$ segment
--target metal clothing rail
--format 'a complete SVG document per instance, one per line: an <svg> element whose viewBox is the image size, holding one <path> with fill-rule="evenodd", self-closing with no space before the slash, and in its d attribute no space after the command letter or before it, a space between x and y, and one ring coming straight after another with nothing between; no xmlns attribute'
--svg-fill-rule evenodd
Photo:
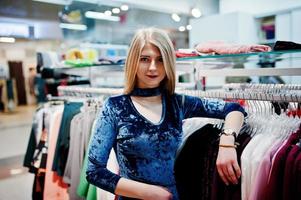
<svg viewBox="0 0 301 200"><path fill-rule="evenodd" d="M277 90L270 92L266 92L267 86L265 90L255 89L253 88L245 90L229 91L224 91L220 90L216 91L187 90L179 89L175 91L180 94L185 94L193 96L203 97L210 98L233 99L256 100L264 101L287 102L301 102L301 90L298 91L294 90L285 90L285 92ZM103 95L111 96L120 94L124 93L122 88L93 88L89 87L67 86L59 86L58 88L59 96L87 97L95 97ZM299 87L301 86L297 85Z"/></svg>
<svg viewBox="0 0 301 200"><path fill-rule="evenodd" d="M249 100L267 101L280 102L301 102L301 91L298 93L293 92L281 93L267 93L260 91L250 91L252 90L246 91L211 91L191 90L180 90L182 91L178 91L178 93L194 96L210 98L216 98L236 100L240 99Z"/></svg>
<svg viewBox="0 0 301 200"><path fill-rule="evenodd" d="M230 84L226 84L222 87L227 91L234 90L245 90L249 89L260 90L267 92L277 92L289 90L301 90L301 85L297 84L263 84L253 83L255 84L249 83L228 83Z"/></svg>
<svg viewBox="0 0 301 200"><path fill-rule="evenodd" d="M198 68L197 73L204 77L215 76L264 76L300 76L301 74L301 68L263 68L249 69L243 68L245 69L228 69L224 68L222 69L199 69Z"/></svg>
<svg viewBox="0 0 301 200"><path fill-rule="evenodd" d="M59 86L58 89L59 96L63 96L82 97L95 97L103 95L109 96L114 95L122 94L123 92L123 88L96 88L88 87L70 86Z"/></svg>

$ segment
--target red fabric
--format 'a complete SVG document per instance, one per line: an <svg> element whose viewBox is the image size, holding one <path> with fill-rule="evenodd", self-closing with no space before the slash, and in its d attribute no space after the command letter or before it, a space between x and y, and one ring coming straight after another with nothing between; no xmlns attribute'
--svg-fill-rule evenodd
<svg viewBox="0 0 301 200"><path fill-rule="evenodd" d="M238 54L242 53L259 52L264 52L271 51L271 47L270 47L266 45L260 45L256 44L252 45L232 44L228 44L223 42L208 42L203 44L199 44L196 46L196 50L200 53L204 53L209 54L209 53L226 54Z"/></svg>
<svg viewBox="0 0 301 200"><path fill-rule="evenodd" d="M195 57L200 56L196 53L184 53L177 51L176 52L176 56L177 58L186 57Z"/></svg>
<svg viewBox="0 0 301 200"><path fill-rule="evenodd" d="M225 101L231 102L235 102L238 103L243 107L245 107L246 103L246 100L242 99L232 100L234 99L226 99Z"/></svg>
<svg viewBox="0 0 301 200"><path fill-rule="evenodd" d="M264 190L265 197L261 198L263 199L268 200L278 200L282 199L283 195L283 188L285 170L286 161L290 152L292 148L292 145L297 143L296 142L300 139L300 129L298 132L294 133L291 135L286 143L275 156L274 163L271 170L271 174L270 179L265 189Z"/></svg>
<svg viewBox="0 0 301 200"><path fill-rule="evenodd" d="M300 109L296 109L298 110L295 110L287 112L288 117L289 116L291 116L295 117L296 116L301 117L301 110Z"/></svg>

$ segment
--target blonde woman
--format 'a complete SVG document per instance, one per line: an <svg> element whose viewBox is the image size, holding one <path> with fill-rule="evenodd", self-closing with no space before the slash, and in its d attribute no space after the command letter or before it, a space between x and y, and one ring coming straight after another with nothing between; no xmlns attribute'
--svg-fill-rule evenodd
<svg viewBox="0 0 301 200"><path fill-rule="evenodd" d="M219 175L226 184L237 183L240 174L234 142L235 134L239 132L244 119L244 109L237 104L220 101L211 101L190 96L183 96L175 93L175 54L172 43L168 36L164 31L154 28L140 29L135 35L130 46L125 68L125 87L124 94L108 98L103 107L102 112L97 120L97 124L88 156L89 158L87 173L87 180L98 187L118 195L120 200L129 199L162 200L179 199L174 177L173 170L176 152L181 142L182 136L182 119L194 117L208 117L225 119L225 131L221 134L217 165ZM115 151L120 169L120 174L116 175L107 170L106 166L110 151L113 147Z"/></svg>

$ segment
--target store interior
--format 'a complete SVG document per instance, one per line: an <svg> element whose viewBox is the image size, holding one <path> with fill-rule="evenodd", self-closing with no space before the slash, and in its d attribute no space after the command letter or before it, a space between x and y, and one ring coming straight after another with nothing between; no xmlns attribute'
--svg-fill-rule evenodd
<svg viewBox="0 0 301 200"><path fill-rule="evenodd" d="M176 70L176 90L191 94L202 94L217 98L233 97L275 101L279 100L298 103L294 106L300 109L301 95L300 91L301 85L301 0L295 0L176 0L41 0L0 0L0 134L2 138L0 142L0 200L14 199L25 200L32 198L34 177L24 162L25 155L28 151L34 117L37 109L52 101L60 100L66 96L83 98L120 94L124 85L124 66L130 42L136 31L141 28L152 27L160 28L167 32L177 53ZM213 92L222 89L234 90L237 85L230 85L238 83L238 87L251 88L253 84L269 84L273 90L281 84L281 89L295 88L293 93L272 96L260 95L228 94ZM269 49L251 50L255 45L263 45ZM202 50L207 44L211 50L207 52ZM260 105L254 104L257 111L261 110ZM225 51L219 51L223 46Z"/></svg>

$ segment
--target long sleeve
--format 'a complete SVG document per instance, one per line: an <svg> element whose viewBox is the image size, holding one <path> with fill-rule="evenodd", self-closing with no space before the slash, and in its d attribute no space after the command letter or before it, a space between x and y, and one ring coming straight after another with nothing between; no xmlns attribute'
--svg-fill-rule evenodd
<svg viewBox="0 0 301 200"><path fill-rule="evenodd" d="M184 96L184 104L182 109L183 109L184 118L201 117L215 118L220 119L224 119L229 112L236 111L242 112L246 117L246 114L244 110L238 103L226 102L221 100L215 99L207 99L203 98L201 99L197 97L189 96Z"/></svg>
<svg viewBox="0 0 301 200"><path fill-rule="evenodd" d="M89 151L88 156L88 164L86 173L88 182L98 187L108 191L114 193L117 183L121 177L113 173L106 168L110 152L113 146L116 142L117 131L116 128L116 112L114 112L114 105L111 103L109 98L104 104L102 112L98 117L96 122L96 126L94 134Z"/></svg>

